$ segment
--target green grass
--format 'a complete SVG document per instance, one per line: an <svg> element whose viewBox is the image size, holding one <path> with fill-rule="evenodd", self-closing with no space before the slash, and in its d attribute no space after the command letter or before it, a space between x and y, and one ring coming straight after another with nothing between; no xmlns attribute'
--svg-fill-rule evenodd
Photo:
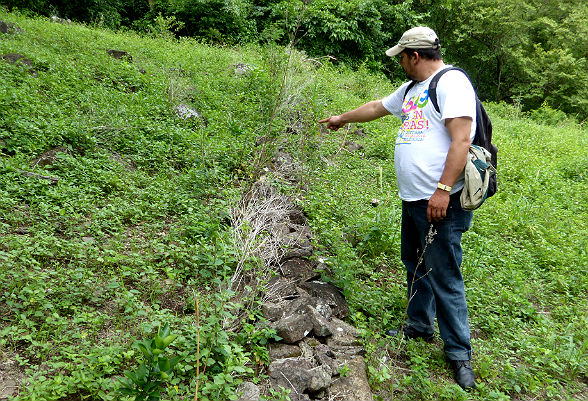
<svg viewBox="0 0 588 401"><path fill-rule="evenodd" d="M253 324L259 319L259 309L233 303L232 293L223 290L241 255L232 239L229 215L233 206L265 160L266 148L255 145L259 137L268 136L303 162L300 178L304 188L277 183L281 189L299 199L316 236L316 247L335 275L330 279L343 287L352 311L350 319L364 334L370 380L377 396L384 400L483 400L584 399L588 393L588 268L587 129L546 108L527 116L506 105L489 105L499 152L499 192L476 212L473 228L464 236L464 266L479 390L467 395L452 382L438 341L432 345L421 343L400 344L381 337L383 328L403 322L405 306L405 274L399 257L400 207L393 168L394 138L399 123L391 117L336 133L323 131L315 121L387 94L396 87L379 76L322 66L277 47L222 48L187 40L173 41L76 25L61 25L0 11L0 19L16 23L24 32L0 36L0 54L19 53L32 60L36 76L23 66L0 63L0 362L14 361L28 384L22 387L17 400L119 399L117 377L139 365L142 357L132 341L151 338L165 322L178 337L171 345L171 354L184 357L162 393L165 400L194 397L196 369L208 365L200 383L200 400L230 399L238 382L264 376L265 343L274 334ZM173 109L183 103L199 111L206 119L181 120ZM109 48L128 51L133 61L115 60L106 53ZM36 162L41 154L58 146L62 149L49 164ZM233 68L238 62L254 66L250 75L236 76ZM363 144L364 149L351 153L342 145L346 139ZM59 178L57 183L24 175L23 171ZM197 300L202 328L199 340L194 325ZM382 200L378 208L370 205L372 197ZM198 343L202 351L200 366L196 358Z"/></svg>

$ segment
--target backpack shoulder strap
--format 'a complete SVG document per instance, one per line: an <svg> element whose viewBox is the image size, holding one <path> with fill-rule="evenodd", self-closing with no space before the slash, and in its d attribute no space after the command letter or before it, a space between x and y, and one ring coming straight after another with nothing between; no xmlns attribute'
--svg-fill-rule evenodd
<svg viewBox="0 0 588 401"><path fill-rule="evenodd" d="M404 93L403 100L405 99L407 95L410 90L416 83L416 81L412 80L406 88Z"/></svg>
<svg viewBox="0 0 588 401"><path fill-rule="evenodd" d="M429 85L428 91L429 97L432 102L434 107L437 112L440 112L440 108L439 108L437 96L437 86L440 79L446 72L453 70L457 70L462 72L469 80L469 76L467 74L463 69L456 67L449 67L440 71L434 76Z"/></svg>

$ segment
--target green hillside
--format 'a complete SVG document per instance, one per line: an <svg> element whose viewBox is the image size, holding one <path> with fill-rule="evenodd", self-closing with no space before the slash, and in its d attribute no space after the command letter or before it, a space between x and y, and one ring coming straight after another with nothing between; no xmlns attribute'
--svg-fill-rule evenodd
<svg viewBox="0 0 588 401"><path fill-rule="evenodd" d="M464 272L472 329L477 390L466 394L449 377L440 346L382 338L383 329L403 322L406 304L405 273L400 260L400 208L393 167L394 139L400 122L391 117L332 133L319 127L317 120L389 94L397 85L364 70L351 71L279 46L222 47L186 39L154 38L29 17L0 10L0 19L16 25L0 38L0 359L5 386L11 378L16 400L107 400L134 399L117 392L124 371L136 371L144 357L133 341L153 338L166 323L176 337L164 355L182 357L169 378L162 377L162 400L194 399L198 385L198 400L236 400L235 389L242 380L263 381L268 360L266 345L276 333L261 324L260 294L244 298L227 289L237 266L261 273L260 261L238 246L231 223L231 212L248 188L262 174L277 189L298 202L313 229L316 254L332 272L328 278L343 289L351 310L348 321L361 330L371 388L380 400L584 400L588 395L588 129L547 106L528 114L505 104L488 104L499 154L499 192L475 212L473 228L464 236ZM299 165L296 184L282 180L265 170L278 150L290 153ZM349 141L362 145L358 150L347 149ZM112 50L127 52L118 60ZM281 399L267 392L267 399Z"/></svg>

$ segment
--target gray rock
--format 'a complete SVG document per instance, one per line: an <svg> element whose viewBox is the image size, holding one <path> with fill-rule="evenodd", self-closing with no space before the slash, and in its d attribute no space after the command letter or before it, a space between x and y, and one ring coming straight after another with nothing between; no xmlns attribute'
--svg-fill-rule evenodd
<svg viewBox="0 0 588 401"><path fill-rule="evenodd" d="M302 351L300 347L293 345L279 343L270 345L269 350L270 361L288 358L293 358L298 357L302 355Z"/></svg>
<svg viewBox="0 0 588 401"><path fill-rule="evenodd" d="M315 263L305 259L297 258L293 258L285 261L280 267L281 272L284 277L295 281L306 281L318 278L321 276L314 271Z"/></svg>
<svg viewBox="0 0 588 401"><path fill-rule="evenodd" d="M371 391L366 373L366 367L365 360L361 357L356 357L347 361L346 366L348 371L346 375L341 376L333 382L329 389L329 394L337 399L359 401L373 401L373 396Z"/></svg>
<svg viewBox="0 0 588 401"><path fill-rule="evenodd" d="M254 69L254 67L248 64L244 63L238 63L234 65L234 67L235 75L238 77L247 76L251 74L251 73Z"/></svg>
<svg viewBox="0 0 588 401"><path fill-rule="evenodd" d="M180 118L185 119L183 120L195 118L196 119L202 119L203 117L198 111L185 104L182 104L175 106L174 109Z"/></svg>
<svg viewBox="0 0 588 401"><path fill-rule="evenodd" d="M13 34L17 32L22 32L22 29L12 23L0 20L0 33L9 34Z"/></svg>
<svg viewBox="0 0 588 401"><path fill-rule="evenodd" d="M311 362L305 359L284 359L270 363L269 371L272 387L276 388L280 386L292 390L290 394L292 399L292 394L315 393L326 390L332 382L330 374L326 371L324 367L314 367Z"/></svg>
<svg viewBox="0 0 588 401"><path fill-rule="evenodd" d="M346 149L352 152L363 149L363 147L362 145L355 142L350 141L346 141L343 145L347 148Z"/></svg>
<svg viewBox="0 0 588 401"><path fill-rule="evenodd" d="M118 60L123 60L132 61L132 56L128 53L124 51L112 49L106 51L112 57Z"/></svg>
<svg viewBox="0 0 588 401"><path fill-rule="evenodd" d="M237 393L241 396L235 401L260 401L260 390L254 383L248 382L244 382L237 387Z"/></svg>
<svg viewBox="0 0 588 401"><path fill-rule="evenodd" d="M306 291L313 297L321 298L330 306L333 312L333 315L339 318L344 318L349 314L349 310L345 298L339 289L332 284L319 281L309 282L301 283L299 286Z"/></svg>
<svg viewBox="0 0 588 401"><path fill-rule="evenodd" d="M31 163L34 168L36 166L43 167L54 164L57 159L57 155L60 153L69 154L71 153L68 148L62 147L56 147L45 152L36 158Z"/></svg>
<svg viewBox="0 0 588 401"><path fill-rule="evenodd" d="M325 337L330 336L333 334L328 320L323 316L314 308L311 305L307 305L307 313L309 317L313 327L313 332L315 336L320 337Z"/></svg>
<svg viewBox="0 0 588 401"><path fill-rule="evenodd" d="M262 305L262 313L265 318L271 322L275 322L283 318L285 313L283 305L272 303L266 303Z"/></svg>
<svg viewBox="0 0 588 401"><path fill-rule="evenodd" d="M356 337L358 336L357 329L349 324L341 320L336 318L332 318L330 322L333 326L334 332L341 334L350 335L348 336Z"/></svg>
<svg viewBox="0 0 588 401"><path fill-rule="evenodd" d="M333 376L338 374L339 364L336 358L335 354L326 344L321 344L314 348L315 357L316 361L328 372Z"/></svg>
<svg viewBox="0 0 588 401"><path fill-rule="evenodd" d="M64 19L54 15L51 16L51 21L54 23L58 23L67 25L71 25L72 23L73 22L69 19Z"/></svg>
<svg viewBox="0 0 588 401"><path fill-rule="evenodd" d="M279 302L285 299L290 299L298 296L295 284L291 281L279 276L275 276L271 278L266 286L266 298L271 302Z"/></svg>
<svg viewBox="0 0 588 401"><path fill-rule="evenodd" d="M295 314L284 318L273 324L278 336L282 338L284 342L290 344L298 342L308 335L313 330L313 326L307 316Z"/></svg>

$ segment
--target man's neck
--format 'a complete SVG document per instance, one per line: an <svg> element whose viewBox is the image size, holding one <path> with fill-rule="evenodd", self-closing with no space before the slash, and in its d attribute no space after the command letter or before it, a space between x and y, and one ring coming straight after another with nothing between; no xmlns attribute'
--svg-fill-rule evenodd
<svg viewBox="0 0 588 401"><path fill-rule="evenodd" d="M416 80L420 82L427 80L430 77L437 71L441 68L445 66L443 60L422 60L420 68L417 72L416 76Z"/></svg>

